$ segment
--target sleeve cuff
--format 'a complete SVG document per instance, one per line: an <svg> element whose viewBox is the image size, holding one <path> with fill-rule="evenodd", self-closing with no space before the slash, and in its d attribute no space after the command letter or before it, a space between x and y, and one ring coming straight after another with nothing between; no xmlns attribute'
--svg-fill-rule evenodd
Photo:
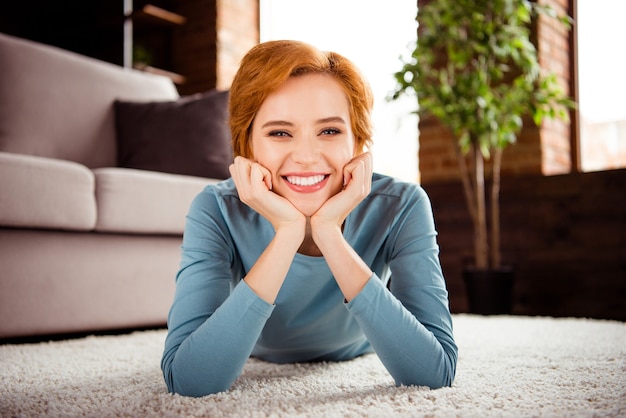
<svg viewBox="0 0 626 418"><path fill-rule="evenodd" d="M257 295L247 284L244 280L241 280L234 289L233 293L237 293L239 298L243 301L243 306L247 306L249 309L266 318L269 318L274 309L275 305L269 303L264 300Z"/></svg>
<svg viewBox="0 0 626 418"><path fill-rule="evenodd" d="M371 301L377 299L377 295L379 295L379 292L386 290L382 282L374 272L359 294L355 297L349 302L345 303L345 305L349 311L353 312L355 311L359 311L371 305Z"/></svg>

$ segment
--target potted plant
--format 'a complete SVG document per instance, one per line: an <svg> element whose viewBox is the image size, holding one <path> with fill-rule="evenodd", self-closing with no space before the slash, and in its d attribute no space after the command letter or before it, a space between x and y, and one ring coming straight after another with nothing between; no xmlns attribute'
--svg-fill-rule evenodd
<svg viewBox="0 0 626 418"><path fill-rule="evenodd" d="M558 18L552 9L527 0L430 0L418 8L418 37L412 48L410 60L403 60L403 67L395 75L398 85L391 99L397 99L401 94L412 93L418 95L419 113L434 116L451 131L455 149L457 153L462 183L474 230L474 265L464 271L471 311L478 313L509 313L512 287L512 272L501 265L499 197L502 153L508 145L515 143L525 117L529 116L539 126L545 118L568 117L567 111L574 103L563 93L555 74L542 72L531 36L532 21L541 13L569 25L569 18ZM490 160L491 178L489 226L487 221L486 172L485 160ZM482 307L477 306L478 300L487 298L492 293L495 300ZM506 276L489 283L490 277L500 275ZM472 287L477 280L478 291L474 291Z"/></svg>

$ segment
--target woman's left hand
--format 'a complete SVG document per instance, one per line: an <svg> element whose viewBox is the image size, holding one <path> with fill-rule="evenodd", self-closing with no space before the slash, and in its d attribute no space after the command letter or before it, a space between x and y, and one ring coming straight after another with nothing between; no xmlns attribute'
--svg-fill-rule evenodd
<svg viewBox="0 0 626 418"><path fill-rule="evenodd" d="M352 159L343 169L344 183L344 187L341 191L324 203L324 204L311 218L311 226L314 239L317 230L329 227L332 228L340 228L348 215L365 197L369 195L371 189L372 171L372 156L370 152L366 152Z"/></svg>
<svg viewBox="0 0 626 418"><path fill-rule="evenodd" d="M324 257L334 277L346 300L350 301L362 290L372 274L371 270L354 250L346 241L342 232L342 226L347 216L371 192L372 170L372 157L369 152L357 156L344 167L344 189L329 199L310 219L310 223L312 238Z"/></svg>

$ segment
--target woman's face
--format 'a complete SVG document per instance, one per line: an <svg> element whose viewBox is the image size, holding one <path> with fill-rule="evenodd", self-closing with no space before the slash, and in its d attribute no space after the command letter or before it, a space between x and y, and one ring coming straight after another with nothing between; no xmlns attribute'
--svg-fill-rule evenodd
<svg viewBox="0 0 626 418"><path fill-rule="evenodd" d="M338 82L331 75L317 74L308 74L291 78L280 88L266 98L256 115L252 125L251 139L253 159L271 171L273 191L288 200L306 216L311 216L331 197L343 189L343 168L355 155L355 141L352 133L348 99Z"/></svg>

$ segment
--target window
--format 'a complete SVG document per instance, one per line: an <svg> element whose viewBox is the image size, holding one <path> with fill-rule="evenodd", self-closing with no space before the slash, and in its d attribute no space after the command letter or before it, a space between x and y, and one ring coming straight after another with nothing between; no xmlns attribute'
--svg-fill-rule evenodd
<svg viewBox="0 0 626 418"><path fill-rule="evenodd" d="M621 43L626 37L626 26L623 21L623 17L626 13L626 3L622 0L577 0L578 75L580 128L580 148L582 171L593 171L626 167L626 54L623 53Z"/></svg>

